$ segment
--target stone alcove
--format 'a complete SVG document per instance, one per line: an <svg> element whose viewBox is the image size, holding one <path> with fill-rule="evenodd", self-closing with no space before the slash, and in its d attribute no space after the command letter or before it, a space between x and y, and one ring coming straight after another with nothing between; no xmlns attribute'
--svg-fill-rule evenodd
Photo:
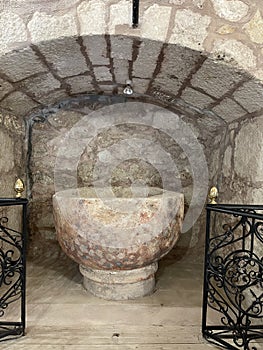
<svg viewBox="0 0 263 350"><path fill-rule="evenodd" d="M43 8L43 1L34 1L31 8L17 6L14 11L4 10L1 20L1 28L6 27L0 60L1 96L0 106L2 113L1 124L2 142L6 157L1 158L1 196L11 196L13 184L16 175L23 177L27 182L27 193L31 200L29 217L32 241L31 252L56 252L56 242L52 219L51 197L53 189L52 166L57 149L55 141L59 133L65 132L84 115L96 110L99 104L110 104L113 97L124 103L122 91L126 79L132 79L134 86L133 100L156 104L173 111L188 124L202 146L207 160L209 175L209 185L218 184L221 202L262 203L262 104L261 64L260 47L254 37L251 22L260 21L260 6L249 2L249 9L241 6L235 17L214 5L215 1L175 2L164 1L160 4L148 0L142 8L140 28L134 30L130 28L130 5L128 1L113 2L93 1L57 2L56 8ZM203 214L190 233L181 242L182 251L195 252L196 259L203 247ZM189 203L191 198L191 175L185 166L180 173L184 178ZM190 15L194 23L184 24ZM198 32L196 24L200 24Z"/></svg>

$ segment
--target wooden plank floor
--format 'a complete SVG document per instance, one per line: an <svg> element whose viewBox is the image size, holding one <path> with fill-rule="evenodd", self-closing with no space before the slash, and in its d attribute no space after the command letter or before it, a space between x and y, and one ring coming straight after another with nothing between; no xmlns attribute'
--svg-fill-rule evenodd
<svg viewBox="0 0 263 350"><path fill-rule="evenodd" d="M0 350L49 350L53 349L62 350L136 350L206 350L219 348L204 341L201 336L201 318L202 266L191 262L190 258L174 262L167 260L161 261L157 279L156 292L150 296L135 300L118 302L108 301L94 297L83 289L81 282L81 277L75 264L67 259L47 260L39 259L28 263L27 274L27 329L26 336L15 340L0 342Z"/></svg>

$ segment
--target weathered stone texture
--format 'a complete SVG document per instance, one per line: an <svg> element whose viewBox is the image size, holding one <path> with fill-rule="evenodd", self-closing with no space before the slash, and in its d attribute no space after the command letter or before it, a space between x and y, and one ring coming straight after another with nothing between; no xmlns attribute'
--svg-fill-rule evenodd
<svg viewBox="0 0 263 350"><path fill-rule="evenodd" d="M208 34L208 27L210 23L211 18L207 16L202 16L198 13L196 13L186 9L181 10L177 10L174 21L175 25L174 26L173 33L169 41L171 43L176 43L186 47L189 47L196 50L200 50L203 49L203 44Z"/></svg>
<svg viewBox="0 0 263 350"><path fill-rule="evenodd" d="M107 44L104 36L94 35L92 36L86 36L83 38L83 42L85 46L88 56L91 61L93 65L109 65L110 61L109 60L107 49Z"/></svg>
<svg viewBox="0 0 263 350"><path fill-rule="evenodd" d="M242 0L213 0L209 1L201 0L188 1L178 0L165 1L160 4L153 1L147 1L140 9L139 27L136 29L132 28L132 4L127 0L120 0L116 2L106 2L102 0L86 0L74 1L62 0L54 2L49 2L47 7L42 0L35 1L30 5L24 2L14 0L4 6L4 10L1 14L0 27L1 48L2 52L9 52L31 42L38 43L44 40L56 39L60 37L83 35L123 34L129 37L139 37L179 44L205 53L218 52L225 56L224 60L231 64L237 64L254 74L261 67L260 47L254 44L262 44L262 8L259 0L252 4ZM226 35L231 33L231 37Z"/></svg>
<svg viewBox="0 0 263 350"><path fill-rule="evenodd" d="M223 39L215 40L212 52L216 55L223 56L225 62L230 63L234 65L236 64L248 70L256 66L256 57L252 49L245 45L240 41L231 39L227 40Z"/></svg>
<svg viewBox="0 0 263 350"><path fill-rule="evenodd" d="M1 107L14 114L15 115L20 117L26 115L36 107L39 105L35 102L29 97L23 93L18 91L14 91L16 92L13 92L1 101L0 106Z"/></svg>
<svg viewBox="0 0 263 350"><path fill-rule="evenodd" d="M38 46L41 52L56 71L61 78L66 77L84 73L88 70L88 68L84 57L81 53L80 46L77 42L75 38L67 38L67 41L59 40L47 42L43 42Z"/></svg>
<svg viewBox="0 0 263 350"><path fill-rule="evenodd" d="M1 99L14 88L13 87L11 84L4 80L0 78L0 99Z"/></svg>
<svg viewBox="0 0 263 350"><path fill-rule="evenodd" d="M64 250L73 260L86 267L105 270L133 270L151 264L167 253L177 241L181 232L184 211L183 194L152 187L144 196L140 188L106 187L97 188L86 187L79 189L71 189L57 192L53 198L54 216L59 242ZM113 196L109 195L108 191L114 191Z"/></svg>
<svg viewBox="0 0 263 350"><path fill-rule="evenodd" d="M140 44L138 56L137 58L133 64L133 77L147 78L151 78L156 68L157 62L158 57L162 47L162 43L158 42L154 42L144 41ZM155 52L155 55L152 54L152 52Z"/></svg>
<svg viewBox="0 0 263 350"><path fill-rule="evenodd" d="M140 9L140 23L137 29L131 29L131 2L127 0L106 2L101 0L81 1L58 0L50 2L48 7L45 2L36 0L31 4L19 1L10 11L7 5L1 13L0 24L1 53L0 60L0 107L21 117L43 107L38 104L51 105L67 98L68 94L76 95L94 91L110 95L114 93L122 94L122 85L128 76L132 74L135 93L143 94L147 91L156 101L180 111L203 145L208 161L212 180L216 181L216 166L223 158L222 145L214 142L216 129L221 134L224 122L230 123L244 117L250 118L249 113L257 116L262 108L262 84L253 80L247 81L248 75L238 71L240 67L263 81L262 64L262 10L260 1L234 0L189 1L177 0L158 2L146 2ZM35 198L41 202L35 212L46 206L52 191L52 173L57 143L64 131L69 128L68 119L75 118L69 111L59 127L55 125L56 133L51 135L54 140L48 139L48 129L39 129L39 138L48 148L47 154L41 159L41 150L37 156L33 151L34 163L31 168L36 170L33 189ZM249 200L248 188L258 198L260 180L256 183L245 169L238 163L241 141L234 152L235 137L231 134L230 145L225 143L226 151L223 167L229 176L223 180L233 197L225 199L236 201ZM142 175L138 168L142 168L153 183L160 183L160 177L149 165L134 162L117 167L113 181L124 181L126 170ZM189 175L189 165L180 153L176 153L176 146L170 145L172 153L180 158L182 179L189 199L191 192L191 179ZM237 130L242 126L240 133L254 133L258 139L262 125L258 123L256 128L243 125L238 121L233 128ZM43 222L35 229L46 239L53 242L53 229ZM16 127L12 119L5 118L0 129L9 134L11 129ZM8 192L12 182L10 172L3 188ZM41 192L47 189L48 199L40 200ZM46 222L50 220L48 213L43 211ZM72 173L67 173L64 180L71 179ZM21 167L15 163L12 173ZM15 145L16 151L23 147L19 143ZM159 135L165 146L168 140ZM191 241L193 246L197 240L196 234ZM214 59L207 59L203 64L204 55ZM67 159L65 163L68 168L71 162ZM48 122L56 124L51 116ZM206 111L210 104L214 109ZM255 149L259 151L259 146L255 142ZM239 173L233 173L236 165ZM124 34L118 37L109 34ZM28 46L34 41L33 49ZM77 39L80 33L83 37ZM41 133L45 135L42 140Z"/></svg>
<svg viewBox="0 0 263 350"><path fill-rule="evenodd" d="M114 35L111 39L111 57L115 59L122 60L132 60L132 52L133 52L132 48L133 44L133 40L130 38L126 38L122 36L118 36L114 37Z"/></svg>
<svg viewBox="0 0 263 350"><path fill-rule="evenodd" d="M198 91L191 88L186 88L181 96L181 97L183 100L192 105L201 109L203 109L207 108L210 104L214 102L214 100L210 97Z"/></svg>
<svg viewBox="0 0 263 350"><path fill-rule="evenodd" d="M70 93L72 94L85 93L92 92L94 88L92 82L92 77L88 75L80 75L78 76L72 77L65 79L65 81L70 87Z"/></svg>
<svg viewBox="0 0 263 350"><path fill-rule="evenodd" d="M112 81L112 76L110 71L108 67L104 67L102 66L100 67L94 67L94 73L97 81L99 82L108 81Z"/></svg>
<svg viewBox="0 0 263 350"><path fill-rule="evenodd" d="M23 137L25 132L23 122L18 118L9 114L0 114L0 142L1 146L0 167L0 197L4 198L8 197L13 198L15 197L14 184L18 176L25 180L25 172L24 163L25 161L23 149L24 143ZM0 215L8 216L10 227L16 230L20 230L20 220L17 220L17 209L7 208L0 208Z"/></svg>
<svg viewBox="0 0 263 350"><path fill-rule="evenodd" d="M225 98L220 104L213 108L213 111L223 118L224 120L228 122L232 122L237 119L246 115L247 112L233 100L229 98Z"/></svg>
<svg viewBox="0 0 263 350"><path fill-rule="evenodd" d="M39 42L49 40L53 38L56 38L70 36L77 36L77 27L75 18L73 14L66 14L63 16L53 16L43 13L35 12L28 26L32 40L32 42Z"/></svg>
<svg viewBox="0 0 263 350"><path fill-rule="evenodd" d="M21 83L21 86L25 88L25 90L31 94L36 98L41 97L46 94L53 91L54 90L60 88L61 83L56 79L49 73L47 74L42 74L36 77L25 80Z"/></svg>
<svg viewBox="0 0 263 350"><path fill-rule="evenodd" d="M101 34L105 33L106 26L105 19L105 2L100 0L93 0L91 1L84 1L79 5L77 10L78 16L80 23L80 35L97 34Z"/></svg>
<svg viewBox="0 0 263 350"><path fill-rule="evenodd" d="M110 16L108 25L108 29L109 33L114 34L121 34L119 33L118 32L118 26L124 26L122 25L130 26L130 20L132 16L132 10L130 2L127 0L120 0L118 3L110 5L109 16Z"/></svg>
<svg viewBox="0 0 263 350"><path fill-rule="evenodd" d="M245 124L240 130L238 134L235 139L234 164L234 170L240 179L246 178L252 183L263 182L263 118L261 117L255 119L252 121Z"/></svg>
<svg viewBox="0 0 263 350"><path fill-rule="evenodd" d="M176 45L164 45L160 42L128 38L122 35L114 37L95 36L80 38L63 38L40 43L32 49L28 48L0 57L0 71L3 82L3 98L2 107L9 111L13 110L18 96L23 96L26 91L30 97L35 98L35 102L31 101L24 97L28 102L28 107L35 108L38 102L44 105L50 105L64 99L69 95L88 92L98 92L108 94L123 93L122 87L127 79L136 79L135 93L143 93L147 92L155 96L166 94L171 102L175 98L176 103L187 108L197 109L204 112L210 106L215 106L213 98L218 99L223 99L216 111L221 110L221 117L228 121L233 119L225 118L226 112L224 106L231 105L232 111L236 111L235 119L241 115L242 107L247 111L257 111L260 106L261 85L251 81L250 86L245 84L245 90L239 87L241 80L247 80L249 76L221 61L225 57L220 54L215 60L207 59L199 52ZM12 94L13 87L8 80L21 83L15 86L17 91ZM247 96L252 97L253 102L249 103L248 99L243 99L242 95L246 94L246 88L248 88ZM30 108L23 106L20 114L30 113ZM234 99L231 103L223 98L232 97L231 95L237 89ZM240 102L242 98L248 106L247 110L244 102ZM22 64L19 59L23 59ZM239 104L235 106L235 101Z"/></svg>
<svg viewBox="0 0 263 350"><path fill-rule="evenodd" d="M148 79L132 78L133 86L136 92L141 94L145 94L147 91L149 86L150 80Z"/></svg>
<svg viewBox="0 0 263 350"><path fill-rule="evenodd" d="M187 157L175 141L163 132L146 125L113 125L105 108L105 120L109 120L109 127L99 133L96 130L96 120L86 129L84 124L74 125L82 121L82 116L79 112L61 111L48 117L47 123L36 123L33 128L32 151L30 170L33 176L31 220L32 242L34 247L41 249L48 246L52 249L55 242L54 224L50 214L52 210L50 202L54 190L54 167L59 151L62 168L57 168L58 172L59 187L66 188L77 182L79 186L105 183L116 186L129 186L143 184L162 187L163 176L166 180L165 186L172 187L176 177L180 179L184 192L187 206L191 199L193 189L192 171ZM199 137L199 142L204 143L204 148L207 158L211 164L211 174L216 173L217 159L212 163L212 157L217 158L215 152L211 152L214 146L217 151L220 142L217 138L216 126L211 127L208 120L206 129L203 128L203 120L198 127L193 119L189 127ZM92 114L92 104L87 104L84 110L79 105L79 111ZM73 125L75 127L71 130L72 142L62 142ZM195 228L196 237L191 242L192 248L198 243L199 228ZM116 165L108 178L109 169L114 162ZM115 115L117 122L123 120L123 115ZM91 141L87 136L88 131L94 135ZM94 105L94 109L100 108L104 105ZM171 164L167 168L167 159L170 159ZM175 162L177 170L170 166ZM181 242L182 247L190 242ZM165 124L160 120L160 127ZM77 174L74 168L77 163ZM146 159L151 159L150 163Z"/></svg>
<svg viewBox="0 0 263 350"><path fill-rule="evenodd" d="M4 147L1 147L2 150L1 155L0 168L1 174L6 173L13 169L14 165L14 159L15 155L14 142L10 136L4 132L5 131L0 130L0 138L2 142Z"/></svg>
<svg viewBox="0 0 263 350"><path fill-rule="evenodd" d="M244 2L239 0L211 0L212 3L214 7L216 14L221 17L227 20L234 22L238 21L244 17L245 16L246 16L249 10L249 6Z"/></svg>
<svg viewBox="0 0 263 350"><path fill-rule="evenodd" d="M47 67L44 66L34 52L30 48L26 48L12 53L4 56L0 56L0 71L8 76L10 80L15 82L29 77L34 74L43 72L47 71Z"/></svg>
<svg viewBox="0 0 263 350"><path fill-rule="evenodd" d="M258 44L262 44L263 42L263 20L259 10L258 10L255 15L251 20L251 21L244 25L244 28L247 34L248 34L252 41Z"/></svg>
<svg viewBox="0 0 263 350"><path fill-rule="evenodd" d="M122 60L114 59L113 66L114 64L114 74L116 83L123 84L125 84L126 80L129 80L129 62L125 60Z"/></svg>
<svg viewBox="0 0 263 350"><path fill-rule="evenodd" d="M31 253L33 254L38 251L43 252L48 247L54 252L56 251L55 242L54 224L52 214L52 203L51 205L52 196L55 190L54 185L54 169L58 150L59 150L67 132L76 123L81 119L82 115L77 112L66 111L60 110L50 119L48 123L35 123L32 132L32 155L30 159L30 171L33 181L31 190L32 198L30 205L30 221L31 243ZM69 153L69 149L64 151Z"/></svg>
<svg viewBox="0 0 263 350"><path fill-rule="evenodd" d="M22 18L16 14L15 14L10 11L6 11L1 13L0 20L0 43L1 41L0 51L2 54L9 51L12 48L14 48L14 43L16 43L15 47L16 46L27 41L28 37L25 24Z"/></svg>
<svg viewBox="0 0 263 350"><path fill-rule="evenodd" d="M226 138L226 143L225 147L222 177L222 182L220 190L220 201L228 203L244 204L262 204L261 187L262 189L263 179L262 175L263 171L262 166L263 162L262 158L263 140L263 118L262 116L252 119L243 121L234 127L228 134Z"/></svg>
<svg viewBox="0 0 263 350"><path fill-rule="evenodd" d="M161 70L153 82L153 86L160 87L165 91L169 91L173 94L176 95L180 88L183 82L188 76L191 72L200 58L200 54L190 50L181 50L180 47L176 47L168 46L164 51L164 59L161 66Z"/></svg>
<svg viewBox="0 0 263 350"><path fill-rule="evenodd" d="M191 80L191 84L195 87L200 88L210 95L215 96L213 97L219 98L230 90L243 78L242 73L219 62L214 62L208 59L204 62L202 66L198 71L198 72L194 74Z"/></svg>
<svg viewBox="0 0 263 350"><path fill-rule="evenodd" d="M153 40L165 41L167 34L171 12L171 8L164 6L160 6L157 4L155 4L151 6L144 12L143 20L142 18L141 30L143 37L150 38L155 39Z"/></svg>
<svg viewBox="0 0 263 350"><path fill-rule="evenodd" d="M69 97L67 93L64 89L59 89L46 94L45 94L40 97L38 97L38 102L44 105L46 105L50 106L59 102Z"/></svg>
<svg viewBox="0 0 263 350"><path fill-rule="evenodd" d="M234 92L234 99L242 106L251 113L259 110L263 108L263 86L261 83L254 81L250 81L243 84L245 85L242 86Z"/></svg>
<svg viewBox="0 0 263 350"><path fill-rule="evenodd" d="M228 146L225 151L224 154L223 163L223 167L222 167L224 172L224 176L227 177L231 177L233 173L234 167L232 161L232 157L233 151L231 146Z"/></svg>

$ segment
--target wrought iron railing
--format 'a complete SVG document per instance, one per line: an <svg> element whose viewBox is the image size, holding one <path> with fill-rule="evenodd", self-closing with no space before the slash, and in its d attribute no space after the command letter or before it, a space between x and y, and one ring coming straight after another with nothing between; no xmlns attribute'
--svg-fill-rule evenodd
<svg viewBox="0 0 263 350"><path fill-rule="evenodd" d="M255 205L215 205L209 204L207 208L207 218L205 264L203 300L203 310L202 333L207 340L227 349L259 350L258 342L263 342L263 224L263 206Z"/></svg>
<svg viewBox="0 0 263 350"><path fill-rule="evenodd" d="M14 199L0 199L0 208L2 213L4 209L9 208L8 212L13 206L16 210L16 213L11 215L17 218L12 224L9 222L8 215L3 214L0 218L0 341L24 335L25 331L26 313L25 314L26 296L26 214L27 200L25 199L18 198ZM21 232L8 226L13 225L17 226L21 224ZM14 307L9 314L11 307Z"/></svg>

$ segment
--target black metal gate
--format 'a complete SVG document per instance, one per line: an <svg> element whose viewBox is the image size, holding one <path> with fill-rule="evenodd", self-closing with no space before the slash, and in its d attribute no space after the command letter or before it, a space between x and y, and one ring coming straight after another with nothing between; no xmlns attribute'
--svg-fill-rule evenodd
<svg viewBox="0 0 263 350"><path fill-rule="evenodd" d="M26 280L25 276L26 270L26 217L27 199L18 199L0 199L0 274L0 341L24 335L25 331L25 304ZM21 227L21 232L8 226L13 226L17 227ZM9 220L11 215L13 220Z"/></svg>
<svg viewBox="0 0 263 350"><path fill-rule="evenodd" d="M257 205L253 206L208 204L206 208L207 212L206 243L203 301L203 310L202 331L203 335L208 341L227 349L261 350L257 343L263 347L263 225L263 206Z"/></svg>

